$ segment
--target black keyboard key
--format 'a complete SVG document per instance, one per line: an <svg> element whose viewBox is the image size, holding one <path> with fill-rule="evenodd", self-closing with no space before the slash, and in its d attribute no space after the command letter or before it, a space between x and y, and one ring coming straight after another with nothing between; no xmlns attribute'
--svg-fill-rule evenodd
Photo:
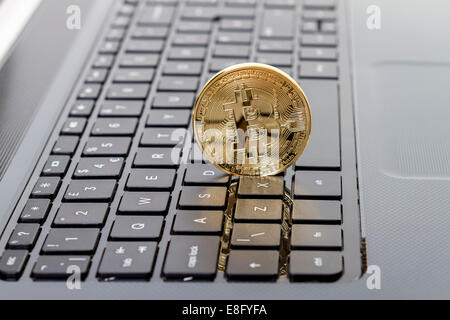
<svg viewBox="0 0 450 320"><path fill-rule="evenodd" d="M96 136L133 136L136 130L138 120L134 118L102 118L97 120L92 130L91 135Z"/></svg>
<svg viewBox="0 0 450 320"><path fill-rule="evenodd" d="M94 101L92 100L79 100L74 103L70 112L70 116L75 117L89 117L91 114L94 107Z"/></svg>
<svg viewBox="0 0 450 320"><path fill-rule="evenodd" d="M297 0L265 0L265 8L272 9L294 9L296 5Z"/></svg>
<svg viewBox="0 0 450 320"><path fill-rule="evenodd" d="M226 0L225 2L227 6L232 7L242 8L243 7L249 7L251 8L256 6L256 1L258 0Z"/></svg>
<svg viewBox="0 0 450 320"><path fill-rule="evenodd" d="M219 26L219 30L224 31L229 31L236 32L234 31L248 32L252 31L254 26L254 22L251 20L246 20L226 19L221 19L220 22Z"/></svg>
<svg viewBox="0 0 450 320"><path fill-rule="evenodd" d="M70 161L70 157L68 156L50 156L47 161L43 169L42 174L44 176L63 176L66 172L68 168Z"/></svg>
<svg viewBox="0 0 450 320"><path fill-rule="evenodd" d="M63 253L72 254L90 254L95 251L100 233L99 234L99 229L75 229L51 229L42 248L42 252L45 254L59 254Z"/></svg>
<svg viewBox="0 0 450 320"><path fill-rule="evenodd" d="M180 196L179 200L179 204L180 209L225 209L226 205L227 195L227 187L183 187Z"/></svg>
<svg viewBox="0 0 450 320"><path fill-rule="evenodd" d="M212 23L207 21L184 21L178 25L178 27L177 31L180 33L210 33L212 28Z"/></svg>
<svg viewBox="0 0 450 320"><path fill-rule="evenodd" d="M140 142L140 145L149 147L153 146L157 147L162 146L170 147L177 146L181 146L184 142L186 134L186 129L182 128L149 128L145 129Z"/></svg>
<svg viewBox="0 0 450 320"><path fill-rule="evenodd" d="M176 171L171 169L133 169L130 174L126 186L128 190L139 190L143 191L152 190L172 190L175 182L176 175Z"/></svg>
<svg viewBox="0 0 450 320"><path fill-rule="evenodd" d="M53 223L54 226L59 227L99 227L103 226L105 220L109 210L109 207L107 203L63 203L59 209Z"/></svg>
<svg viewBox="0 0 450 320"><path fill-rule="evenodd" d="M327 22L336 20L336 12L333 10L328 10L306 9L308 10L303 10L302 15L304 20L322 21L323 22L327 21Z"/></svg>
<svg viewBox="0 0 450 320"><path fill-rule="evenodd" d="M341 199L341 177L339 172L329 172L307 171L302 171L300 172L296 172L295 176L294 193L294 198L327 199Z"/></svg>
<svg viewBox="0 0 450 320"><path fill-rule="evenodd" d="M261 40L259 43L258 50L261 52L285 53L292 53L294 49L294 46L292 41L282 40Z"/></svg>
<svg viewBox="0 0 450 320"><path fill-rule="evenodd" d="M160 215L165 214L168 208L170 197L170 192L125 192L121 200L119 208L120 214L129 215L137 214L144 215Z"/></svg>
<svg viewBox="0 0 450 320"><path fill-rule="evenodd" d="M52 150L52 154L57 155L73 155L75 152L79 142L79 138L75 136L60 136L54 146Z"/></svg>
<svg viewBox="0 0 450 320"><path fill-rule="evenodd" d="M100 138L96 137L92 137L87 142L82 155L89 156L127 156L131 142L131 138L113 137L115 138L110 137Z"/></svg>
<svg viewBox="0 0 450 320"><path fill-rule="evenodd" d="M148 84L114 84L109 88L107 95L107 99L120 99L129 100L127 99L134 100L146 100L150 87Z"/></svg>
<svg viewBox="0 0 450 320"><path fill-rule="evenodd" d="M145 40L156 39L163 39L167 38L169 30L167 27L156 26L152 27L139 26L134 29L134 30L132 34L132 38L135 39Z"/></svg>
<svg viewBox="0 0 450 320"><path fill-rule="evenodd" d="M320 61L325 60L336 61L338 57L338 53L336 49L334 48L314 48L306 47L301 49L300 50L300 59L303 60L311 60Z"/></svg>
<svg viewBox="0 0 450 320"><path fill-rule="evenodd" d="M182 19L191 20L212 20L217 16L218 12L216 8L210 7L186 7L183 11L182 15Z"/></svg>
<svg viewBox="0 0 450 320"><path fill-rule="evenodd" d="M318 21L303 21L303 23L301 25L301 31L304 33L315 33L319 32L319 25Z"/></svg>
<svg viewBox="0 0 450 320"><path fill-rule="evenodd" d="M162 40L130 40L127 44L126 48L126 52L129 53L160 53L163 51L165 42Z"/></svg>
<svg viewBox="0 0 450 320"><path fill-rule="evenodd" d="M99 113L99 117L139 117L141 116L144 104L142 101L110 101L112 100L104 102Z"/></svg>
<svg viewBox="0 0 450 320"><path fill-rule="evenodd" d="M188 62L180 61L182 62L174 61L169 61L167 62L166 62L163 69L163 74L165 75L176 76L200 76L202 71L202 66L204 65L200 62Z"/></svg>
<svg viewBox="0 0 450 320"><path fill-rule="evenodd" d="M74 178L119 178L122 172L124 164L124 159L119 157L120 158L105 158L82 158L79 163L74 173Z"/></svg>
<svg viewBox="0 0 450 320"><path fill-rule="evenodd" d="M311 34L310 34L306 34L301 37L301 41L300 41L302 46L325 47L336 47L338 43L337 37L334 35Z"/></svg>
<svg viewBox="0 0 450 320"><path fill-rule="evenodd" d="M293 62L292 56L291 54L277 53L259 53L257 56L257 62L272 65L278 67L288 67L292 66Z"/></svg>
<svg viewBox="0 0 450 320"><path fill-rule="evenodd" d="M158 65L160 57L159 54L124 54L121 59L119 63L120 67L129 68L148 68L155 67Z"/></svg>
<svg viewBox="0 0 450 320"><path fill-rule="evenodd" d="M214 49L213 55L214 57L225 58L249 58L251 50L250 51L250 46L240 45L217 45Z"/></svg>
<svg viewBox="0 0 450 320"><path fill-rule="evenodd" d="M98 84L86 84L84 85L83 85L79 92L78 97L78 99L96 99L99 97L102 86Z"/></svg>
<svg viewBox="0 0 450 320"><path fill-rule="evenodd" d="M292 226L291 243L291 247L294 251L296 249L317 250L341 250L342 246L342 230L340 226L324 225L298 225L296 224Z"/></svg>
<svg viewBox="0 0 450 320"><path fill-rule="evenodd" d="M158 86L158 90L163 91L193 91L193 92L197 91L199 84L199 79L196 77L180 77L166 76L161 78Z"/></svg>
<svg viewBox="0 0 450 320"><path fill-rule="evenodd" d="M114 194L116 186L116 180L72 180L70 183L64 196L65 201L110 201Z"/></svg>
<svg viewBox="0 0 450 320"><path fill-rule="evenodd" d="M114 62L115 56L113 55L99 55L96 59L93 64L94 68L107 69L111 68Z"/></svg>
<svg viewBox="0 0 450 320"><path fill-rule="evenodd" d="M112 28L128 28L130 24L131 20L131 17L123 16L117 16L113 21L111 25Z"/></svg>
<svg viewBox="0 0 450 320"><path fill-rule="evenodd" d="M206 50L205 48L197 47L174 47L170 49L168 59L171 60L181 60L185 61L190 60L204 60L206 56Z"/></svg>
<svg viewBox="0 0 450 320"><path fill-rule="evenodd" d="M324 22L320 24L321 31L322 33L331 34L336 34L337 30L337 26L335 22Z"/></svg>
<svg viewBox="0 0 450 320"><path fill-rule="evenodd" d="M294 201L292 217L293 223L310 224L340 224L342 219L341 209L341 205L339 201L313 200L296 200Z"/></svg>
<svg viewBox="0 0 450 320"><path fill-rule="evenodd" d="M25 223L43 223L46 218L51 206L51 202L47 199L31 199L27 201L27 202L21 214L20 218L20 222Z"/></svg>
<svg viewBox="0 0 450 320"><path fill-rule="evenodd" d="M271 223L281 223L283 210L282 200L262 199L255 200L253 199L238 199L236 205L234 220L237 222L248 222Z"/></svg>
<svg viewBox="0 0 450 320"><path fill-rule="evenodd" d="M115 240L132 240L136 241L153 240L157 240L160 238L164 220L163 216L118 216L115 221L110 234L110 239Z"/></svg>
<svg viewBox="0 0 450 320"><path fill-rule="evenodd" d="M243 198L269 198L282 199L284 195L284 182L283 177L241 177L240 179L238 191L238 197Z"/></svg>
<svg viewBox="0 0 450 320"><path fill-rule="evenodd" d="M295 12L292 10L265 10L264 12L261 32L260 35L262 38L269 39L293 39L294 35L294 26Z"/></svg>
<svg viewBox="0 0 450 320"><path fill-rule="evenodd" d="M234 58L236 59L224 58L212 58L210 66L210 70L208 71L215 72L219 72L224 69L233 65L242 63L247 62L245 59L240 59Z"/></svg>
<svg viewBox="0 0 450 320"><path fill-rule="evenodd" d="M109 242L104 252L100 266L98 270L98 276L102 278L109 278L113 279L122 278L150 278L152 273L157 251L157 242Z"/></svg>
<svg viewBox="0 0 450 320"><path fill-rule="evenodd" d="M201 235L220 235L222 232L224 213L223 211L185 211L181 210L177 212L172 230L174 234L179 234L192 235L196 234Z"/></svg>
<svg viewBox="0 0 450 320"><path fill-rule="evenodd" d="M5 250L0 260L0 278L8 280L14 280L18 279L21 275L28 259L28 251L24 250Z"/></svg>
<svg viewBox="0 0 450 320"><path fill-rule="evenodd" d="M248 281L252 280L267 281L275 280L278 278L279 268L279 252L274 250L266 251L232 250L229 254L226 271L226 276L228 280L244 280Z"/></svg>
<svg viewBox="0 0 450 320"><path fill-rule="evenodd" d="M302 79L338 79L338 68L337 63L333 62L302 62L299 68L299 77Z"/></svg>
<svg viewBox="0 0 450 320"><path fill-rule="evenodd" d="M17 224L8 241L7 245L8 249L32 249L35 244L40 232L40 224Z"/></svg>
<svg viewBox="0 0 450 320"><path fill-rule="evenodd" d="M136 167L143 167L154 168L152 167L161 168L174 168L178 167L180 163L181 153L181 148L140 148L137 152L133 165Z"/></svg>
<svg viewBox="0 0 450 320"><path fill-rule="evenodd" d="M141 68L137 69L129 68L120 68L115 72L113 80L116 83L151 83L154 77L155 69L149 68Z"/></svg>
<svg viewBox="0 0 450 320"><path fill-rule="evenodd" d="M108 73L109 72L105 69L92 69L88 74L86 77L85 82L89 84L103 84L106 80Z"/></svg>
<svg viewBox="0 0 450 320"><path fill-rule="evenodd" d="M246 45L250 45L252 41L252 34L250 33L234 32L223 32L219 33L216 39L216 43L219 44L225 44Z"/></svg>
<svg viewBox="0 0 450 320"><path fill-rule="evenodd" d="M145 7L144 7L138 20L138 25L151 25L166 26L171 25L175 11L175 7L166 5L150 5Z"/></svg>
<svg viewBox="0 0 450 320"><path fill-rule="evenodd" d="M336 0L304 0L304 2L303 4L306 9L334 9L336 4Z"/></svg>
<svg viewBox="0 0 450 320"><path fill-rule="evenodd" d="M187 168L184 180L185 185L219 185L224 186L228 184L230 180L230 176L218 168L212 165L205 165L195 164L197 165L192 165Z"/></svg>
<svg viewBox="0 0 450 320"><path fill-rule="evenodd" d="M120 41L124 38L126 31L125 29L110 29L107 34L105 38L106 38L106 40Z"/></svg>
<svg viewBox="0 0 450 320"><path fill-rule="evenodd" d="M152 110L146 123L147 127L188 127L189 125L191 115L188 110Z"/></svg>
<svg viewBox="0 0 450 320"><path fill-rule="evenodd" d="M89 270L90 264L90 257L86 256L39 256L37 261L33 269L32 273L32 277L38 279L66 279L72 275L76 272L83 279L86 277Z"/></svg>
<svg viewBox="0 0 450 320"><path fill-rule="evenodd" d="M336 252L305 251L291 251L288 273L291 281L335 281L340 277L343 271L343 260L341 254Z"/></svg>
<svg viewBox="0 0 450 320"><path fill-rule="evenodd" d="M266 224L244 223L235 223L233 227L231 241L231 248L239 248L243 249L247 248L254 249L277 249L280 247L281 227L279 224Z"/></svg>
<svg viewBox="0 0 450 320"><path fill-rule="evenodd" d="M205 47L208 45L209 41L209 35L205 34L176 34L173 39L173 45L176 46L194 46Z"/></svg>
<svg viewBox="0 0 450 320"><path fill-rule="evenodd" d="M216 273L220 242L220 237L216 236L174 236L171 238L163 269L163 276L167 279L194 280L200 279L203 280L214 280Z"/></svg>
<svg viewBox="0 0 450 320"><path fill-rule="evenodd" d="M194 93L180 92L166 93L158 92L152 104L152 108L182 108L191 109L194 103L195 97Z"/></svg>
<svg viewBox="0 0 450 320"><path fill-rule="evenodd" d="M85 128L87 122L86 119L82 118L69 118L65 123L61 131L61 134L66 135L81 135L83 132Z"/></svg>
<svg viewBox="0 0 450 320"><path fill-rule="evenodd" d="M54 198L58 192L61 183L61 179L57 177L43 177L39 178L33 189L30 195L34 198Z"/></svg>

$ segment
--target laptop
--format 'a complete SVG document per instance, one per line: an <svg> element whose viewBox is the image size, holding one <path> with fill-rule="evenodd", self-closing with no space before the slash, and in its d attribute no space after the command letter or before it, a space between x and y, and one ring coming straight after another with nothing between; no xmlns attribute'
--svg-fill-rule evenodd
<svg viewBox="0 0 450 320"><path fill-rule="evenodd" d="M300 299L353 298L449 298L447 268L450 263L448 250L450 170L449 162L449 43L450 28L445 22L445 1L285 0L44 0L9 8L6 14L28 10L12 44L6 47L0 61L0 298L93 299ZM280 175L261 178L230 177L205 160L192 135L192 108L202 86L221 69L243 62L260 62L279 68L297 80L311 103L312 131L309 145L296 163Z"/></svg>

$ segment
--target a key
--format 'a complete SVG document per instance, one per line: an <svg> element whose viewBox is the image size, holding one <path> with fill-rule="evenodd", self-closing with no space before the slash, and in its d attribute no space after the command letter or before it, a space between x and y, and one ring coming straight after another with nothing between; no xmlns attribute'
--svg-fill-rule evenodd
<svg viewBox="0 0 450 320"><path fill-rule="evenodd" d="M140 145L149 147L156 146L156 147L161 146L171 147L175 146L179 146L183 144L186 134L186 129L182 128L149 128L145 129L140 142Z"/></svg>
<svg viewBox="0 0 450 320"><path fill-rule="evenodd" d="M64 196L65 201L110 201L115 191L116 185L116 180L72 180L70 183Z"/></svg>
<svg viewBox="0 0 450 320"><path fill-rule="evenodd" d="M326 225L300 225L296 224L292 226L291 243L291 248L294 250L298 249L317 250L340 250L342 247L342 230L340 226Z"/></svg>
<svg viewBox="0 0 450 320"><path fill-rule="evenodd" d="M104 102L99 113L99 117L139 117L142 113L144 103L141 101L114 101L110 100Z"/></svg>
<svg viewBox="0 0 450 320"><path fill-rule="evenodd" d="M318 48L306 47L300 49L300 59L303 60L328 61L326 60L332 61L336 61L338 57L337 49L333 48Z"/></svg>
<svg viewBox="0 0 450 320"><path fill-rule="evenodd" d="M341 276L343 269L343 260L341 254L336 252L305 251L291 251L288 272L291 281L311 281L315 280L324 281L335 281Z"/></svg>
<svg viewBox="0 0 450 320"><path fill-rule="evenodd" d="M125 192L122 198L120 203L119 210L120 214L127 215L139 214L144 215L160 215L165 214L168 208L170 197L170 192Z"/></svg>
<svg viewBox="0 0 450 320"><path fill-rule="evenodd" d="M79 142L79 138L75 136L60 136L54 146L52 150L52 154L57 155L73 155L75 152Z"/></svg>
<svg viewBox="0 0 450 320"><path fill-rule="evenodd" d="M191 211L179 210L176 215L175 220L172 231L174 234L195 235L193 234L204 235L220 235L222 231L224 215L223 211L197 211L199 210Z"/></svg>
<svg viewBox="0 0 450 320"><path fill-rule="evenodd" d="M284 194L284 182L283 177L241 177L238 190L238 198L267 198L282 199Z"/></svg>
<svg viewBox="0 0 450 320"><path fill-rule="evenodd" d="M233 65L243 63L247 61L245 59L241 59L235 58L237 59L223 58L213 58L211 61L209 71L214 72L218 72L224 69Z"/></svg>
<svg viewBox="0 0 450 320"><path fill-rule="evenodd" d="M40 224L17 224L8 241L7 245L8 249L32 249L34 246L40 232Z"/></svg>
<svg viewBox="0 0 450 320"><path fill-rule="evenodd" d="M126 48L126 52L129 53L160 53L163 51L165 43L163 40L130 40L127 44Z"/></svg>
<svg viewBox="0 0 450 320"><path fill-rule="evenodd" d="M310 34L306 34L301 37L301 44L302 46L327 47L336 47L338 43L337 37L334 35Z"/></svg>
<svg viewBox="0 0 450 320"><path fill-rule="evenodd" d="M231 241L231 248L245 249L247 248L252 249L277 249L280 247L281 227L279 224L266 224L244 223L235 223L233 227Z"/></svg>
<svg viewBox="0 0 450 320"><path fill-rule="evenodd" d="M122 172L124 164L124 159L119 157L115 158L105 158L81 158L74 173L74 178L119 178Z"/></svg>
<svg viewBox="0 0 450 320"><path fill-rule="evenodd" d="M62 128L61 130L61 134L66 135L81 135L83 132L85 128L87 122L86 119L82 118L69 118L65 123Z"/></svg>
<svg viewBox="0 0 450 320"><path fill-rule="evenodd" d="M210 33L212 26L211 22L203 21L185 21L180 24L179 25L177 31L180 33Z"/></svg>
<svg viewBox="0 0 450 320"><path fill-rule="evenodd" d="M181 153L181 148L140 148L137 152L136 156L133 163L134 167L151 168L174 168L178 167L180 163Z"/></svg>
<svg viewBox="0 0 450 320"><path fill-rule="evenodd" d="M73 117L89 117L91 114L94 107L94 101L92 100L79 100L74 103L70 112L70 116Z"/></svg>
<svg viewBox="0 0 450 320"><path fill-rule="evenodd" d="M308 94L308 99L311 105L314 105L314 119L318 119L311 134L308 146L305 151L296 163L296 169L301 169L324 168L328 170L335 170L341 168L340 151L339 107L339 101L338 86L336 81L302 80L302 87ZM327 92L326 96L322 92Z"/></svg>
<svg viewBox="0 0 450 320"><path fill-rule="evenodd" d="M116 41L107 41L103 42L99 49L99 53L104 54L117 54L119 50L120 46L120 42Z"/></svg>
<svg viewBox="0 0 450 320"><path fill-rule="evenodd" d="M228 259L227 267L225 273L228 280L263 280L268 281L277 279L279 271L279 252L274 250L262 251L234 250L231 250Z"/></svg>
<svg viewBox="0 0 450 320"><path fill-rule="evenodd" d="M37 261L33 269L32 273L32 277L38 279L65 279L71 276L76 272L78 276L82 279L86 277L89 270L90 262L90 256L39 256Z"/></svg>
<svg viewBox="0 0 450 320"><path fill-rule="evenodd" d="M285 53L290 53L293 51L294 47L292 41L280 40L261 40L258 46L258 50L261 52Z"/></svg>
<svg viewBox="0 0 450 320"><path fill-rule="evenodd" d="M292 217L293 223L310 224L340 224L342 219L341 209L341 205L339 201L311 200L294 200L293 211Z"/></svg>
<svg viewBox="0 0 450 320"><path fill-rule="evenodd" d="M161 190L172 190L175 182L176 175L176 171L172 169L133 169L130 174L126 186L128 190L138 191Z"/></svg>
<svg viewBox="0 0 450 320"><path fill-rule="evenodd" d="M45 254L59 254L63 253L72 254L90 254L94 252L96 248L99 236L99 229L88 229L74 228L72 229L51 229L46 239L42 248L42 252Z"/></svg>
<svg viewBox="0 0 450 320"><path fill-rule="evenodd" d="M83 85L79 92L78 97L78 99L97 99L100 93L102 86L99 84L86 84L84 85Z"/></svg>
<svg viewBox="0 0 450 320"><path fill-rule="evenodd" d="M205 48L197 47L173 47L169 52L168 60L181 60L185 61L190 60L198 60L200 61L205 59L206 55L206 50Z"/></svg>
<svg viewBox="0 0 450 320"><path fill-rule="evenodd" d="M143 9L138 21L138 25L146 25L144 26L150 25L167 26L171 24L173 19L173 16L175 12L175 7L171 6L161 5L150 5L152 6L147 6Z"/></svg>
<svg viewBox="0 0 450 320"><path fill-rule="evenodd" d="M250 199L238 199L236 205L234 220L237 222L247 222L270 223L281 223L283 206L281 200L276 200L260 199L256 200Z"/></svg>
<svg viewBox="0 0 450 320"><path fill-rule="evenodd" d="M264 12L261 32L260 33L260 38L271 39L293 39L294 35L294 11L290 10L265 10Z"/></svg>
<svg viewBox="0 0 450 320"><path fill-rule="evenodd" d="M24 250L5 250L0 260L0 278L8 280L14 280L18 279L21 275L28 259L28 251Z"/></svg>
<svg viewBox="0 0 450 320"><path fill-rule="evenodd" d="M158 92L152 104L152 108L171 108L169 109L175 108L191 109L193 106L195 97L194 93L184 92L180 92L166 93Z"/></svg>
<svg viewBox="0 0 450 320"><path fill-rule="evenodd" d="M163 91L176 91L174 92L180 91L184 92L185 91L191 91L193 92L197 91L199 84L199 79L196 77L182 77L166 76L161 78L158 86L158 90Z"/></svg>
<svg viewBox="0 0 450 320"><path fill-rule="evenodd" d="M337 63L333 62L324 62L302 62L299 68L299 77L302 79L338 79L338 68Z"/></svg>
<svg viewBox="0 0 450 320"><path fill-rule="evenodd" d="M175 76L200 76L202 71L202 66L204 65L200 62L196 62L174 61L169 61L167 62L166 62L163 69L163 73L164 75Z"/></svg>
<svg viewBox="0 0 450 320"><path fill-rule="evenodd" d="M145 40L156 39L163 39L167 38L169 29L166 27L158 26L150 27L137 26L134 30L132 34L132 38L135 39Z"/></svg>
<svg viewBox="0 0 450 320"><path fill-rule="evenodd" d="M107 95L107 99L142 100L146 99L150 88L148 84L114 84L109 88Z"/></svg>
<svg viewBox="0 0 450 320"><path fill-rule="evenodd" d="M173 38L173 45L176 46L194 46L205 47L208 45L209 41L209 35L205 34L176 34Z"/></svg>
<svg viewBox="0 0 450 320"><path fill-rule="evenodd" d="M250 45L252 41L252 34L250 33L234 32L222 32L217 35L216 42L218 44L228 44L241 45L239 44L246 45Z"/></svg>
<svg viewBox="0 0 450 320"><path fill-rule="evenodd" d="M57 177L42 177L40 178L39 178L31 192L31 197L36 198L54 198L56 195L59 189L61 183L61 179Z"/></svg>
<svg viewBox="0 0 450 320"><path fill-rule="evenodd" d="M302 171L300 172L296 172L295 176L294 193L295 198L316 199L334 199L339 200L341 197L341 177L339 172L329 172L307 171Z"/></svg>
<svg viewBox="0 0 450 320"><path fill-rule="evenodd" d="M245 32L250 32L252 31L254 26L254 22L251 20L246 20L226 19L221 19L220 22L219 26L219 30L224 31L229 31L234 32L238 31Z"/></svg>
<svg viewBox="0 0 450 320"><path fill-rule="evenodd" d="M119 63L120 67L127 68L150 68L155 67L158 65L160 57L159 54L124 54L121 59Z"/></svg>
<svg viewBox="0 0 450 320"><path fill-rule="evenodd" d="M180 209L212 209L210 210L219 209L225 209L226 205L227 195L227 187L190 187L183 187L180 196L179 200L179 204Z"/></svg>
<svg viewBox="0 0 450 320"><path fill-rule="evenodd" d="M155 69L149 68L119 68L114 75L113 81L116 83L151 83L154 77Z"/></svg>
<svg viewBox="0 0 450 320"><path fill-rule="evenodd" d="M259 53L257 56L257 62L271 65L279 67L288 67L292 66L293 62L292 56L291 54L277 53Z"/></svg>
<svg viewBox="0 0 450 320"><path fill-rule="evenodd" d="M224 186L228 184L230 180L230 176L225 173L216 167L212 165L201 165L197 164L188 166L185 174L184 183L187 185L213 185Z"/></svg>
<svg viewBox="0 0 450 320"><path fill-rule="evenodd" d="M135 132L137 125L137 118L102 118L97 120L92 130L91 135L96 136L133 136Z"/></svg>
<svg viewBox="0 0 450 320"><path fill-rule="evenodd" d="M110 278L114 279L121 278L148 278L152 275L155 257L156 259L157 246L157 242L111 242L108 243L102 258L100 266L98 270L98 276L101 278Z"/></svg>
<svg viewBox="0 0 450 320"><path fill-rule="evenodd" d="M51 202L47 199L31 199L27 201L27 202L21 214L20 218L20 222L25 223L43 223L46 218L51 206Z"/></svg>
<svg viewBox="0 0 450 320"><path fill-rule="evenodd" d="M105 220L109 210L109 207L107 203L63 203L58 210L57 214L54 220L53 225L57 227L99 227L103 226Z"/></svg>
<svg viewBox="0 0 450 320"><path fill-rule="evenodd" d="M199 279L204 280L213 280L216 274L218 254L219 253L220 239L218 236L172 236L167 253L163 269L163 276L167 279L182 279L186 281Z"/></svg>
<svg viewBox="0 0 450 320"><path fill-rule="evenodd" d="M83 156L127 156L131 142L131 138L119 137L113 137L115 138L107 137L102 138L96 137L91 137L87 142L83 152Z"/></svg>
<svg viewBox="0 0 450 320"><path fill-rule="evenodd" d="M146 123L147 127L188 127L189 125L191 115L188 110L152 110Z"/></svg>
<svg viewBox="0 0 450 320"><path fill-rule="evenodd" d="M225 58L249 58L250 54L250 48L249 46L239 45L240 46L232 45L217 45L214 49L213 55L214 57Z"/></svg>
<svg viewBox="0 0 450 320"><path fill-rule="evenodd" d="M118 216L115 221L112 229L110 235L110 239L115 240L132 240L136 241L153 240L157 240L160 238L164 220L163 216Z"/></svg>
<svg viewBox="0 0 450 320"><path fill-rule="evenodd" d="M42 175L47 176L63 176L66 172L70 162L70 157L68 156L50 156L47 161L43 169L42 174Z"/></svg>

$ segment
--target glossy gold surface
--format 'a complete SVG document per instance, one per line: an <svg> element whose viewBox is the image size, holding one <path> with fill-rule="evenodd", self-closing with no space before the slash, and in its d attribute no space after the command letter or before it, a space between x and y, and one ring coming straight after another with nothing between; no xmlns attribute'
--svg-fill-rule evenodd
<svg viewBox="0 0 450 320"><path fill-rule="evenodd" d="M255 63L247 63L233 66L223 70L211 79L203 88L197 99L194 110L193 122L195 137L206 158L212 163L228 173L240 176L264 176L278 174L293 164L303 152L307 144L311 129L311 118L309 105L306 97L299 85L289 76L281 70L267 65Z"/></svg>

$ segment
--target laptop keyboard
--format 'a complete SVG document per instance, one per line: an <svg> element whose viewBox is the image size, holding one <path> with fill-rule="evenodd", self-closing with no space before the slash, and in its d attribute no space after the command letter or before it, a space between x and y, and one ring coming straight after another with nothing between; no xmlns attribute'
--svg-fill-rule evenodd
<svg viewBox="0 0 450 320"><path fill-rule="evenodd" d="M17 209L19 218L15 219L0 261L0 275L4 280L65 278L75 267L86 278L103 281L119 279L209 281L220 279L227 281L274 281L283 277L291 281L335 281L344 273L343 249L346 235L343 231L341 154L339 120L339 54L337 10L336 0L264 0L224 0L150 1L128 0L120 2L103 34L79 86L64 115L65 119L58 128L59 135L30 183L28 196ZM215 73L228 66L247 61L266 63L280 68L298 80L312 104L314 130L308 148L292 169L276 177L239 179L229 176L205 161L191 134L191 114L196 94L203 84Z"/></svg>

